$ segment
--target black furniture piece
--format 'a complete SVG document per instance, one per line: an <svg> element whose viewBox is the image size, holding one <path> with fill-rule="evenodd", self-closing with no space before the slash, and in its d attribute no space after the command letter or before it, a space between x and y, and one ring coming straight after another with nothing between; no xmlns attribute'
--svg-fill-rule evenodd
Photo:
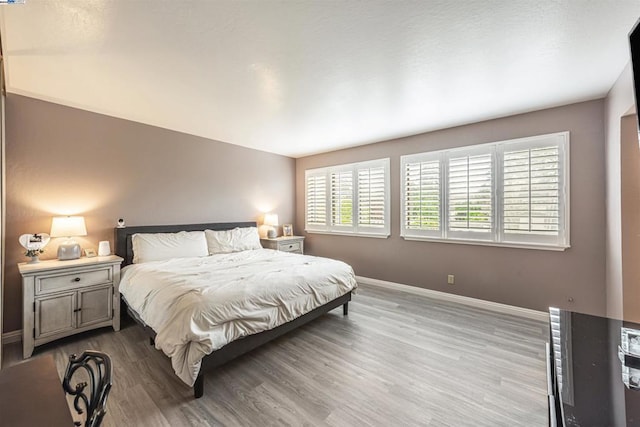
<svg viewBox="0 0 640 427"><path fill-rule="evenodd" d="M19 427L26 426L69 427L73 425L73 420L65 396L52 354L34 357L12 366L0 370L0 425L5 426Z"/></svg>
<svg viewBox="0 0 640 427"><path fill-rule="evenodd" d="M640 324L551 308L550 313L551 335L548 356L549 406L550 413L549 422L550 426L612 426L640 426L640 371L633 367L640 367L640 359L628 353L632 351L640 352Z"/></svg>
<svg viewBox="0 0 640 427"><path fill-rule="evenodd" d="M69 361L63 381L63 390L74 397L74 409L80 414L85 414L85 427L99 427L106 412L106 403L112 384L112 369L110 357L105 353L97 351L87 350L79 356L73 354L69 357ZM76 381L79 376L85 381ZM80 426L81 422L75 421L75 425ZM75 384L71 383L76 376Z"/></svg>
<svg viewBox="0 0 640 427"><path fill-rule="evenodd" d="M348 315L348 304L351 299L351 292L350 292L329 302L289 322L267 331L247 336L232 342L204 357L202 361L199 374L194 385L194 398L202 397L204 393L204 372L211 370L256 348L288 332L301 326L342 305L344 315ZM137 233L169 233L183 231L220 230L229 230L239 227L256 227L256 222L235 222L233 223L213 223L201 224L137 226L122 228L115 228L115 242L116 254L124 258L123 267L132 263L133 255L131 236ZM144 323L137 313L127 305L126 300L122 298L123 303L126 307L126 312L146 330L152 344L155 340L156 332Z"/></svg>

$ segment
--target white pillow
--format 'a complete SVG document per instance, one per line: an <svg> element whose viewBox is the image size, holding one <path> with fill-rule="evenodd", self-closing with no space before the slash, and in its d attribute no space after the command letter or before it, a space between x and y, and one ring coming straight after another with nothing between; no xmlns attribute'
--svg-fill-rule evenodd
<svg viewBox="0 0 640 427"><path fill-rule="evenodd" d="M133 259L133 263L142 263L152 261L159 261L174 258L199 257L208 255L207 242L204 231L194 231L190 232L182 231L175 233L137 233L132 236Z"/></svg>
<svg viewBox="0 0 640 427"><path fill-rule="evenodd" d="M223 230L217 231L205 229L206 238L209 254L228 253L262 248L257 227L245 227L229 230Z"/></svg>

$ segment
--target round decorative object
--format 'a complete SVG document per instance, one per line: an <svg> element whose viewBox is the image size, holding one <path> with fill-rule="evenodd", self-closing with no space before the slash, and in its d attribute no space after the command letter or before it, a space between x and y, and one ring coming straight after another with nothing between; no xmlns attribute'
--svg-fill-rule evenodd
<svg viewBox="0 0 640 427"><path fill-rule="evenodd" d="M43 233L37 233L35 234L24 234L19 237L19 243L27 250L40 250L44 248L49 242L50 238L49 234Z"/></svg>
<svg viewBox="0 0 640 427"><path fill-rule="evenodd" d="M117 223L117 227L120 228L124 228L125 226L125 220L123 218L119 218L121 219L118 219Z"/></svg>

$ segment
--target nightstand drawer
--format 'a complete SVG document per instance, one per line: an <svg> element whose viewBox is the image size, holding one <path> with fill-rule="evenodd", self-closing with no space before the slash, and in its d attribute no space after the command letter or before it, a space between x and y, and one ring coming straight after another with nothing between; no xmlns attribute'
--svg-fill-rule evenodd
<svg viewBox="0 0 640 427"><path fill-rule="evenodd" d="M86 286L105 283L112 281L112 270L109 266L105 268L79 272L68 274L64 274L44 276L37 276L35 282L35 293L37 295L55 292L80 286Z"/></svg>
<svg viewBox="0 0 640 427"><path fill-rule="evenodd" d="M300 252L301 251L301 247L300 242L295 242L293 243L280 243L279 246L279 250L281 251L292 252L296 251Z"/></svg>
<svg viewBox="0 0 640 427"><path fill-rule="evenodd" d="M261 243L264 248L287 252L293 253L304 254L304 236L284 236L276 238L268 239L261 239Z"/></svg>

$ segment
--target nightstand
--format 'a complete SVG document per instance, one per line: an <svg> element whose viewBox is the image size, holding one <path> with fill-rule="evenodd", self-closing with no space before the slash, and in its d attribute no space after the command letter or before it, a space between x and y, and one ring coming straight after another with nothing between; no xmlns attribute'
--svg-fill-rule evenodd
<svg viewBox="0 0 640 427"><path fill-rule="evenodd" d="M112 326L116 332L120 329L120 312L119 289L121 257L112 255L103 257L83 258L75 260L48 260L33 264L25 263L18 264L23 286L23 359L30 357L35 346L84 331L106 326Z"/></svg>
<svg viewBox="0 0 640 427"><path fill-rule="evenodd" d="M269 238L261 239L261 243L264 248L294 253L303 254L304 252L304 236L286 236L288 237Z"/></svg>

